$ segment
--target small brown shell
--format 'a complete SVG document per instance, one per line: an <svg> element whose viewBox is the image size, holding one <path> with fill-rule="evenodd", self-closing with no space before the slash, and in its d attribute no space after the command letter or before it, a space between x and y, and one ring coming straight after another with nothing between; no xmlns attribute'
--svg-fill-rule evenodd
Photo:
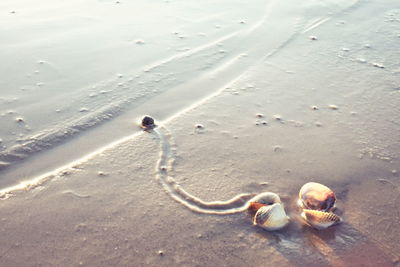
<svg viewBox="0 0 400 267"><path fill-rule="evenodd" d="M256 213L253 220L253 224L261 227L267 230L278 230L284 227L288 224L289 220L289 218L286 214L283 205L280 203L276 203L274 204L260 207Z"/></svg>
<svg viewBox="0 0 400 267"><path fill-rule="evenodd" d="M334 207L336 201L336 197L333 191L329 188L324 185L318 183L312 182L304 184L300 190L299 195L299 204L302 208L307 209L325 211L331 211Z"/></svg>
<svg viewBox="0 0 400 267"><path fill-rule="evenodd" d="M317 229L325 229L342 221L342 219L337 215L333 213L329 212L320 211L316 210L304 209L301 215L305 221L313 227Z"/></svg>

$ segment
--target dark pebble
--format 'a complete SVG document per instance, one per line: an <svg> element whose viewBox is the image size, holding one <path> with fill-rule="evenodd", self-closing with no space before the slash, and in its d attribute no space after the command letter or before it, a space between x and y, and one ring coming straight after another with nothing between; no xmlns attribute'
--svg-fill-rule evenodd
<svg viewBox="0 0 400 267"><path fill-rule="evenodd" d="M154 127L154 120L153 118L149 116L145 116L142 120L142 126L146 128L149 128Z"/></svg>

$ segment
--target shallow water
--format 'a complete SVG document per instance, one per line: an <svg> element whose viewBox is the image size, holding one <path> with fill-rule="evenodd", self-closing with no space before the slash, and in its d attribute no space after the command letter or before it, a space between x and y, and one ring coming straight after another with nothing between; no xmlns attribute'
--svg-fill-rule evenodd
<svg viewBox="0 0 400 267"><path fill-rule="evenodd" d="M153 26L153 31L135 37L133 46L148 49L138 61L130 59L118 41L108 39L100 29L114 19L124 27L114 33L117 40L124 39L137 23L144 21L151 24L152 17L134 16L134 22L127 19L134 4L95 0L77 12L88 20L75 21L98 30L95 36L64 34L69 48L80 45L89 50L90 46L79 37L108 40L110 46L93 56L76 54L64 62L44 59L43 66L50 62L68 76L78 74L77 65L87 66L70 85L48 73L46 85L51 82L60 86L55 92L48 89L25 95L6 89L2 93L2 129L4 169L1 174L3 188L21 180L37 179L18 187L24 191L3 189L2 213L0 230L6 242L0 244L2 265L174 265L263 266L267 262L272 266L395 266L399 264L400 169L399 156L399 61L400 7L393 1L376 2L316 1L285 3L273 1L255 3L247 9L246 3L234 2L229 13L224 5L205 4L199 9L195 3L175 1L152 3L154 15L167 23ZM228 200L241 193L275 192L280 195L291 220L287 228L273 233L252 226L251 216L247 212L225 216L204 214L190 210L167 194L157 177L157 163L160 158L159 140L153 135L140 131L134 121L149 112L168 130L173 141L173 167L168 174L188 193L206 202ZM338 199L337 213L345 219L343 223L322 231L311 229L301 222L296 204L299 187L309 181L321 182L333 189ZM95 59L108 62L91 78L81 78L92 70L84 63ZM14 81L27 82L9 74L1 87L10 88ZM74 15L80 2L76 1L64 7ZM102 18L101 13L111 9L122 13L112 13L114 17ZM16 126L26 130L18 144ZM48 104L26 105L35 101L47 97ZM87 8L94 8L98 15L87 18ZM20 11L6 14L7 20L24 12ZM60 116L49 115L61 104ZM36 47L21 38L28 51ZM4 46L16 52L12 42ZM14 122L15 116L22 116L23 122ZM169 38L161 38L168 28ZM31 17L20 24L31 22L35 19ZM91 23L92 18L105 24ZM176 33L169 31L180 24ZM38 8L39 15L47 10ZM149 8L144 1L141 8ZM55 6L54 12L63 12Z"/></svg>
<svg viewBox="0 0 400 267"><path fill-rule="evenodd" d="M78 7L78 0L58 10L54 4L48 3L41 8L29 10L26 6L18 12L16 3L7 7L16 13L4 14L4 20L13 26L2 30L9 41L3 43L4 63L2 70L5 78L2 82L1 140L2 150L0 155L2 170L10 166L47 151L53 149L47 157L17 168L25 171L7 173L7 179L1 179L1 185L7 186L23 178L36 175L52 169L57 163L45 164L55 158L66 158L58 163L65 163L125 135L130 129L129 121L147 111L162 120L169 117L233 81L260 59L270 57L279 51L297 35L310 30L345 10L351 3L334 4L329 2L320 7L323 11L315 17L313 4L278 4L274 1L262 2L244 11L241 7L242 3L238 1L234 12L226 14L223 3L217 6L204 3L204 9L193 11L190 4L160 3L155 10L144 2L135 4L136 10L152 10L145 20L142 15L134 16L126 10L134 7L127 3L96 2L95 13L86 14L88 3ZM44 18L61 27L71 27L71 34L66 34L57 39L58 28L47 28ZM42 43L30 43L32 36L23 34L22 25L29 25ZM82 149L77 153L66 148L53 148L72 140ZM159 15L164 7L172 10L158 18L164 22L160 29L151 19ZM14 66L16 56L20 62L28 61L17 72L8 66ZM193 12L191 19L181 27L183 12ZM111 36L102 34L111 19L113 30ZM97 129L86 137L82 134L94 128L106 124L102 129ZM112 17L104 17L103 11L113 8ZM48 49L49 44L58 47L57 54ZM93 40L103 45L93 51ZM124 42L113 42L108 47L106 43L115 38ZM57 11L63 15L62 19L54 17ZM85 30L82 34L75 24L80 25ZM44 30L51 31L40 39ZM132 32L141 38L134 40ZM149 103L144 109L140 108L144 103ZM200 28L205 29L206 33L198 32ZM274 35L268 35L273 28ZM21 54L21 44L25 46ZM66 53L66 49L74 54Z"/></svg>

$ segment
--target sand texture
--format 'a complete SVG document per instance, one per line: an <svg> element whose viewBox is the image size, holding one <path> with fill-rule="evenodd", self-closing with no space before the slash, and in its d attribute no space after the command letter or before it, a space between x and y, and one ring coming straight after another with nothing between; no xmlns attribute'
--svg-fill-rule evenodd
<svg viewBox="0 0 400 267"><path fill-rule="evenodd" d="M400 4L395 0L373 1L237 1L89 1L75 0L60 4L47 0L35 5L25 0L4 0L0 5L0 72L2 76L0 85L0 266L399 266L400 262ZM299 188L309 181L321 183L331 188L337 196L336 212L344 222L321 231L304 224L297 204ZM279 231L267 231L254 225L245 203L252 195L267 191L278 193L291 222ZM139 128L143 114L154 116L158 128L148 131ZM243 193L243 198L225 202Z"/></svg>

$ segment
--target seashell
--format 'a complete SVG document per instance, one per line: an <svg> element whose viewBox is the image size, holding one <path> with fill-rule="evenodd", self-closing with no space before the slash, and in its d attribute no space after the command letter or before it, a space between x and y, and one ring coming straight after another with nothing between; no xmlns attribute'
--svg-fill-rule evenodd
<svg viewBox="0 0 400 267"><path fill-rule="evenodd" d="M301 215L306 222L313 227L317 229L325 229L342 221L341 217L333 213L329 212L320 211L316 210L304 209Z"/></svg>
<svg viewBox="0 0 400 267"><path fill-rule="evenodd" d="M331 211L334 207L336 201L336 197L332 190L324 185L318 183L312 182L304 184L300 190L299 195L299 199L298 203L303 209L307 209L325 211Z"/></svg>
<svg viewBox="0 0 400 267"><path fill-rule="evenodd" d="M263 206L258 209L253 219L253 224L261 227L264 229L272 231L273 230L278 230L284 227L288 224L289 220L289 218L286 214L283 205L280 203L273 203L275 204Z"/></svg>

